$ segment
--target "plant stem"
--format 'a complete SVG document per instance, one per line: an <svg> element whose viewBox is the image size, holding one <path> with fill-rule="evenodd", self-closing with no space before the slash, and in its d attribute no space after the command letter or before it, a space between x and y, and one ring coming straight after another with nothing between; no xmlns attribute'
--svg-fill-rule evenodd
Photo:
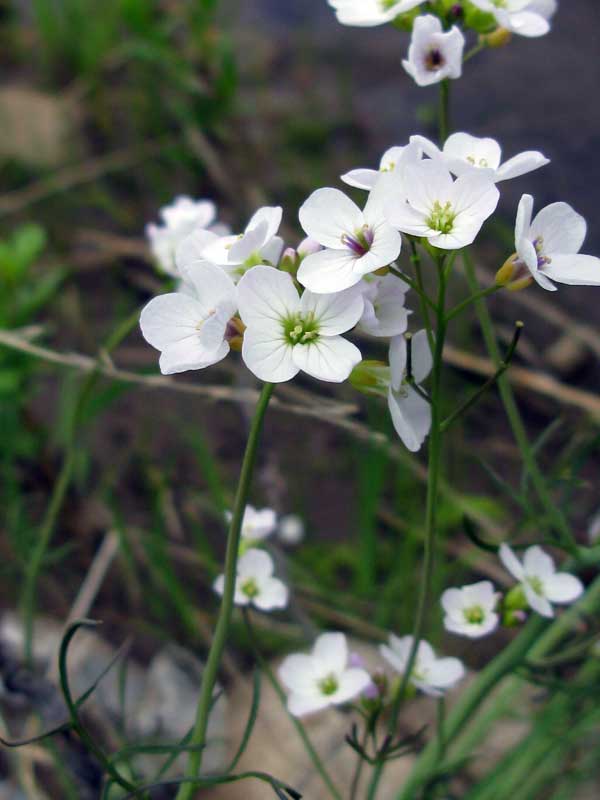
<svg viewBox="0 0 600 800"><path fill-rule="evenodd" d="M272 686L300 737L306 751L332 797L336 800L341 800L341 795L332 780L319 756L315 750L300 719L287 712L287 698L272 670L260 651L247 608L243 610L243 616L252 648L261 668Z"/></svg>
<svg viewBox="0 0 600 800"><path fill-rule="evenodd" d="M365 760L362 755L357 753L357 760L350 791L350 800L357 800L357 796L361 778L365 762ZM369 736L368 728L366 725L364 734L362 739L361 746L363 750L365 750Z"/></svg>
<svg viewBox="0 0 600 800"><path fill-rule="evenodd" d="M429 606L434 567L437 524L438 491L440 482L442 433L441 428L441 376L443 365L443 352L446 330L445 314L446 282L443 256L438 260L438 293L436 313L435 347L433 357L431 400L432 421L429 438L427 495L426 506L424 560L413 633L413 640L406 667L392 706L388 728L388 734L394 736L396 729L401 705L416 661L418 650L424 632L426 612ZM386 761L382 760L375 766L368 793L368 800L374 800Z"/></svg>
<svg viewBox="0 0 600 800"><path fill-rule="evenodd" d="M505 375L501 375L497 382L509 423L518 446L524 463L543 506L559 534L563 547L571 554L576 553L576 545L570 527L560 509L555 506L543 476L537 464L510 382ZM498 368L502 361L491 317L484 299L478 298L474 304L483 336L490 357ZM464 250L463 257L467 282L472 292L477 292L479 288L473 262L467 250Z"/></svg>
<svg viewBox="0 0 600 800"><path fill-rule="evenodd" d="M257 404L249 433L242 465L227 542L225 565L224 571L225 581L222 600L214 636L202 678L194 728L190 744L199 748L206 744L206 735L214 688L229 629L232 614L241 526L251 484L260 436L266 411L275 385L270 383L265 383ZM202 750L189 752L187 778L198 779L202 760ZM194 792L194 783L181 784L175 800L190 800Z"/></svg>
<svg viewBox="0 0 600 800"><path fill-rule="evenodd" d="M440 147L443 147L448 137L450 121L449 117L450 95L450 87L449 80L445 79L440 84L439 103L439 131Z"/></svg>
<svg viewBox="0 0 600 800"><path fill-rule="evenodd" d="M497 291L502 288L499 284L495 284L479 291L467 298L452 309L447 313L446 321L449 322L461 313L473 303L477 301L493 294Z"/></svg>

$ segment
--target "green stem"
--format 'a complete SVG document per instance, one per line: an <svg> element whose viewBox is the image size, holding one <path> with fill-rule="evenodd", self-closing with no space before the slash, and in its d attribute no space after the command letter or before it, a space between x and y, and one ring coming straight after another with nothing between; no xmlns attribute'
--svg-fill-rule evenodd
<svg viewBox="0 0 600 800"><path fill-rule="evenodd" d="M450 122L449 117L450 95L450 87L449 80L445 79L440 84L440 91L439 96L440 100L439 111L439 132L440 146L443 147L449 135L449 128Z"/></svg>
<svg viewBox="0 0 600 800"><path fill-rule="evenodd" d="M248 610L243 608L243 617L253 651L263 671L277 695L301 739L306 751L332 797L336 800L341 800L341 795L332 780L320 758L313 746L300 719L287 712L287 699L285 694L268 663L263 657L258 645Z"/></svg>
<svg viewBox="0 0 600 800"><path fill-rule="evenodd" d="M350 791L350 800L356 800L363 770L365 762L365 760L362 755L357 753L357 760ZM361 744L362 750L364 751L367 745L369 734L368 727L365 727L365 732L364 732Z"/></svg>
<svg viewBox="0 0 600 800"><path fill-rule="evenodd" d="M448 323L461 313L473 303L493 294L503 287L499 286L501 285L495 284L477 292L460 303L448 312L446 319Z"/></svg>
<svg viewBox="0 0 600 800"><path fill-rule="evenodd" d="M443 352L446 330L445 314L446 282L444 267L444 257L438 260L438 296L436 310L436 321L435 346L433 357L431 400L432 415L428 455L428 475L426 507L424 560L413 633L413 640L406 667L392 706L388 728L388 734L393 736L396 730L400 710L416 660L419 646L423 636L427 609L430 605L431 588L434 570L437 523L438 489L440 481L442 436L441 425L441 377L443 365ZM368 793L368 800L374 800L383 771L385 763L384 758L375 766Z"/></svg>
<svg viewBox="0 0 600 800"><path fill-rule="evenodd" d="M188 758L187 778L198 779L202 760L201 746L206 744L206 735L214 688L217 678L222 655L225 647L234 605L234 596L241 527L252 479L259 441L265 415L274 387L272 383L265 383L256 407L245 450L228 537L224 572L225 582L222 600L214 636L202 678L194 728L190 744L200 749L191 752ZM189 800L194 796L194 783L181 784L175 800Z"/></svg>
<svg viewBox="0 0 600 800"><path fill-rule="evenodd" d="M410 237L411 255L411 261L414 267L422 321L427 333L429 345L432 353L434 351L435 345L432 332L432 325L428 304L432 306L435 312L435 307L431 302L425 290L422 272L420 254L418 250L414 239Z"/></svg>
<svg viewBox="0 0 600 800"><path fill-rule="evenodd" d="M26 566L21 601L21 605L24 624L24 656L27 663L31 664L36 598L36 587L43 564L55 530L57 519L63 505L72 477L76 457L77 435L81 426L83 412L87 401L94 389L100 377L99 370L93 370L82 383L78 391L66 438L65 452L61 469L52 491L50 499L35 546ZM139 320L139 310L137 309L118 325L105 342L98 359L114 350L131 331Z"/></svg>
<svg viewBox="0 0 600 800"><path fill-rule="evenodd" d="M552 520L555 528L559 535L563 548L574 555L576 546L570 527L560 509L555 506L543 476L538 466L508 378L504 375L498 378L498 386L508 420L526 468L545 511ZM501 363L501 357L491 317L484 299L475 300L475 307L489 356L498 368ZM463 257L467 282L472 292L477 292L479 288L474 265L469 253L465 250Z"/></svg>

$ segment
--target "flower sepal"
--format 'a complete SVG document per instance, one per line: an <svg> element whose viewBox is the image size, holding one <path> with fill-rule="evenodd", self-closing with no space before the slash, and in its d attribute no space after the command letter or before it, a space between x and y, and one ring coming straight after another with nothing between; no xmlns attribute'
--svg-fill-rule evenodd
<svg viewBox="0 0 600 800"><path fill-rule="evenodd" d="M390 367L383 362L375 360L363 360L353 369L350 375L349 380L354 389L368 396L378 396L387 398L390 384Z"/></svg>
<svg viewBox="0 0 600 800"><path fill-rule="evenodd" d="M520 584L513 587L505 596L502 603L502 626L511 628L518 627L525 621L528 604L523 588Z"/></svg>
<svg viewBox="0 0 600 800"><path fill-rule="evenodd" d="M494 31L497 26L496 20L492 14L481 10L469 3L464 3L464 22L466 27L471 29L480 34L488 34Z"/></svg>
<svg viewBox="0 0 600 800"><path fill-rule="evenodd" d="M420 7L417 7L412 10L399 15L392 21L392 25L399 30L405 32L412 32L415 19L422 13Z"/></svg>
<svg viewBox="0 0 600 800"><path fill-rule="evenodd" d="M506 46L511 42L513 35L511 31L506 28L500 27L490 33L482 35L480 38L480 42L491 48L498 48Z"/></svg>
<svg viewBox="0 0 600 800"><path fill-rule="evenodd" d="M521 261L516 253L513 253L496 273L495 280L496 284L510 291L519 291L530 286L534 280L527 268Z"/></svg>

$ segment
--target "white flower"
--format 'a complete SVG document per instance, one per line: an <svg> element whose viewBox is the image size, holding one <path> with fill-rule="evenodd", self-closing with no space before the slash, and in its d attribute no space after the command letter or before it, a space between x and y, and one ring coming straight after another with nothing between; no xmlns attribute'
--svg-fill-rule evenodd
<svg viewBox="0 0 600 800"><path fill-rule="evenodd" d="M236 605L246 606L252 605L263 611L285 608L288 602L288 590L284 583L278 579L273 577L274 566L272 558L265 551L257 549L249 549L238 560L237 566L234 601ZM225 576L221 575L215 580L213 588L221 596L224 590Z"/></svg>
<svg viewBox="0 0 600 800"><path fill-rule="evenodd" d="M196 201L186 196L178 196L172 204L161 209L159 213L164 225L147 224L146 231L152 253L161 269L170 275L178 276L175 260L176 250L180 243L191 233L196 229L205 229L214 224L216 216L216 207L211 201L205 200Z"/></svg>
<svg viewBox="0 0 600 800"><path fill-rule="evenodd" d="M390 264L398 257L401 247L401 236L388 224L383 211L383 204L386 193L383 187L376 187L371 193L363 211L341 191L330 188L318 189L305 202L299 212L300 223L308 236L320 243L325 249L308 255L303 259L298 272L298 280L313 292L322 293L337 292L357 284L364 275Z"/></svg>
<svg viewBox="0 0 600 800"><path fill-rule="evenodd" d="M236 279L243 275L246 270L255 265L266 262L273 265L278 264L283 248L283 240L276 235L280 227L282 216L282 207L262 207L254 214L245 229L244 233L237 236L230 236L220 237L205 247L202 254L206 259L221 266Z"/></svg>
<svg viewBox="0 0 600 800"><path fill-rule="evenodd" d="M358 325L359 329L373 336L382 337L392 337L403 333L407 330L409 312L405 307L406 294L408 287L403 281L391 274L382 277L374 276L366 276L359 285L364 299L364 311Z"/></svg>
<svg viewBox="0 0 600 800"><path fill-rule="evenodd" d="M431 406L406 380L407 356L407 344L404 336L397 336L390 341L390 359L391 381L388 393L388 405L394 427L406 447L413 453L419 450L431 427ZM420 384L428 375L432 366L432 357L426 332L422 329L412 337L412 374L416 384Z"/></svg>
<svg viewBox="0 0 600 800"><path fill-rule="evenodd" d="M269 508L257 509L250 505L245 506L241 529L241 536L245 539L255 541L263 540L272 534L277 527L277 516L275 511ZM225 514L226 521L230 522L232 518L232 513L228 510Z"/></svg>
<svg viewBox="0 0 600 800"><path fill-rule="evenodd" d="M462 248L473 242L486 219L495 211L499 198L499 192L488 174L482 171L472 170L453 181L450 171L438 160L426 160L406 167L405 191L389 192L386 207L386 214L390 223L404 233L427 238L434 247L450 250Z"/></svg>
<svg viewBox="0 0 600 800"><path fill-rule="evenodd" d="M522 195L518 210L515 231L516 255L512 261L516 270L529 271L538 284L548 291L555 291L557 287L551 281L572 285L583 285L600 286L600 258L579 253L585 239L587 228L586 220L572 209L571 205L561 202L553 203L540 211L532 222L533 205L534 201L532 195Z"/></svg>
<svg viewBox="0 0 600 800"><path fill-rule="evenodd" d="M492 14L500 27L510 30L514 33L528 37L538 37L547 34L550 29L549 21L557 9L557 0L470 0L473 4L482 10Z"/></svg>
<svg viewBox="0 0 600 800"><path fill-rule="evenodd" d="M318 637L310 654L294 654L285 658L278 671L280 679L289 692L287 708L294 716L300 716L321 710L329 706L347 703L366 689L371 683L371 678L368 672L362 668L350 667L347 642L344 633L325 633Z"/></svg>
<svg viewBox="0 0 600 800"><path fill-rule="evenodd" d="M552 604L569 604L576 600L584 591L583 585L578 578L568 573L557 572L552 557L546 553L538 546L529 547L524 553L523 562L519 560L512 549L507 544L502 544L499 551L499 555L505 567L520 584L530 607L543 616L551 618L554 614Z"/></svg>
<svg viewBox="0 0 600 800"><path fill-rule="evenodd" d="M427 86L441 81L448 78L456 79L461 77L465 39L459 28L454 25L448 33L443 31L441 21L435 16L428 14L417 18L414 24L407 59L402 62L404 68L419 86Z"/></svg>
<svg viewBox="0 0 600 800"><path fill-rule="evenodd" d="M424 0L328 0L329 5L335 10L338 21L344 25L364 27L373 27L393 21L398 15L406 13L421 4Z"/></svg>
<svg viewBox="0 0 600 800"><path fill-rule="evenodd" d="M441 595L441 603L446 615L444 619L444 625L448 631L471 638L479 638L492 632L498 626L499 616L495 611L499 596L496 592L492 583L488 581L484 581L458 588L449 588Z"/></svg>
<svg viewBox="0 0 600 800"><path fill-rule="evenodd" d="M295 514L289 514L282 517L279 522L278 531L278 535L281 541L289 545L295 545L300 543L304 537L305 533L305 527L302 518Z"/></svg>
<svg viewBox="0 0 600 800"><path fill-rule="evenodd" d="M229 353L229 345L226 339L227 325L237 309L237 290L232 281L222 269L209 263L201 263L186 273L185 291L166 294L152 299L142 310L140 320L141 331L146 341L161 352L159 366L163 374L170 374L207 367L223 359Z"/></svg>
<svg viewBox="0 0 600 800"><path fill-rule="evenodd" d="M387 150L383 155L380 162L379 170L364 168L358 168L350 171L341 176L341 180L353 187L369 191L373 189L383 175L392 174L402 178L405 166L421 159L422 155L420 148L412 144L405 146L395 146Z"/></svg>
<svg viewBox="0 0 600 800"><path fill-rule="evenodd" d="M453 174L459 176L475 169L485 170L492 180L496 183L521 176L548 164L549 160L539 151L525 151L501 164L502 151L497 141L491 138L481 138L460 132L451 135L446 141L442 151L427 138L419 135L412 136L410 141L432 159L439 158Z"/></svg>
<svg viewBox="0 0 600 800"><path fill-rule="evenodd" d="M343 382L361 359L359 348L339 335L355 326L362 314L364 302L359 291L353 290L327 295L318 295L306 290L301 299L290 275L270 267L256 266L247 272L238 284L240 316L247 327L244 334L242 355L247 367L261 380L271 382L283 382L291 379L301 370L318 379L333 382Z"/></svg>
<svg viewBox="0 0 600 800"><path fill-rule="evenodd" d="M430 696L442 696L446 690L450 689L464 677L465 670L461 661L456 658L437 658L431 645L422 639L418 646L416 658L410 677L410 681L414 686ZM402 674L406 671L414 639L412 636L398 637L392 634L389 637L389 645L380 645L380 651L384 659L397 671Z"/></svg>

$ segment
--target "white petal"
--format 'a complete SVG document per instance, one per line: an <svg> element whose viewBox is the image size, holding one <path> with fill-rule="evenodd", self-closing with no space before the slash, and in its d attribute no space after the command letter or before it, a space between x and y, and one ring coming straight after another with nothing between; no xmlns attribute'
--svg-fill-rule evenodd
<svg viewBox="0 0 600 800"><path fill-rule="evenodd" d="M512 549L506 544L504 543L500 545L499 552L499 556L504 566L511 575L518 581L523 581L525 574L522 564L517 557Z"/></svg>
<svg viewBox="0 0 600 800"><path fill-rule="evenodd" d="M538 594L533 589L529 584L524 583L523 588L527 601L531 608L541 615L547 618L551 618L555 615L551 604L547 598Z"/></svg>
<svg viewBox="0 0 600 800"><path fill-rule="evenodd" d="M539 37L548 33L550 29L548 21L538 14L527 11L525 11L511 15L511 22L510 29L517 34L529 37Z"/></svg>
<svg viewBox="0 0 600 800"><path fill-rule="evenodd" d="M496 178L498 182L519 177L538 169L550 163L550 160L546 158L543 154L537 151L526 151L515 156L507 161L497 169Z"/></svg>
<svg viewBox="0 0 600 800"><path fill-rule="evenodd" d="M318 676L312 656L304 654L293 654L286 657L281 664L278 671L279 678L284 685L288 690L302 694L307 694L314 693Z"/></svg>
<svg viewBox="0 0 600 800"><path fill-rule="evenodd" d="M228 343L224 341L216 350L206 350L199 341L190 338L166 346L162 351L159 361L159 366L162 374L167 375L181 373L186 371L206 368L217 363L226 357L230 349Z"/></svg>
<svg viewBox="0 0 600 800"><path fill-rule="evenodd" d="M522 240L528 238L530 229L534 203L533 197L528 194L524 194L521 198L518 208L517 213L515 229L515 242L517 247Z"/></svg>
<svg viewBox="0 0 600 800"><path fill-rule="evenodd" d="M528 548L525 552L523 560L524 573L527 577L536 576L543 579L554 574L555 570L554 562L551 556L543 551L539 546L536 545Z"/></svg>
<svg viewBox="0 0 600 800"><path fill-rule="evenodd" d="M396 336L390 340L389 359L391 374L391 387L397 391L400 387L404 379L407 365L407 344L404 336Z"/></svg>
<svg viewBox="0 0 600 800"><path fill-rule="evenodd" d="M362 693L372 682L371 676L366 670L358 668L352 668L346 670L340 675L338 689L331 697L331 701L336 704L342 704L348 702Z"/></svg>
<svg viewBox="0 0 600 800"><path fill-rule="evenodd" d="M319 325L319 333L325 336L334 336L346 332L356 325L363 312L364 302L361 292L357 289L352 288L341 292L330 294L316 294L307 289L303 294L301 300L301 309L302 313L312 312Z"/></svg>
<svg viewBox="0 0 600 800"><path fill-rule="evenodd" d="M452 687L463 678L465 674L465 670L464 666L460 660L456 658L441 658L430 664L426 676L426 680L432 687L442 689L448 689Z"/></svg>
<svg viewBox="0 0 600 800"><path fill-rule="evenodd" d="M420 135L414 135L410 137L410 143L416 145L421 148L424 153L430 158L441 158L443 154L437 145L425 137Z"/></svg>
<svg viewBox="0 0 600 800"><path fill-rule="evenodd" d="M213 588L216 593L222 596L224 591L225 575L219 575L216 579L213 584Z"/></svg>
<svg viewBox="0 0 600 800"><path fill-rule="evenodd" d="M595 256L576 254L574 255L553 255L551 263L543 266L541 273L558 282L569 285L581 285L600 286L600 259Z"/></svg>
<svg viewBox="0 0 600 800"><path fill-rule="evenodd" d="M345 670L348 659L348 649L346 637L343 633L324 633L319 636L315 642L312 652L313 657L319 663L319 669L337 674L341 674Z"/></svg>
<svg viewBox="0 0 600 800"><path fill-rule="evenodd" d="M344 234L353 233L361 229L364 221L363 214L355 203L339 190L331 188L324 188L316 191L308 198L299 210L299 220L306 234L324 246L338 249L343 246L342 238Z"/></svg>
<svg viewBox="0 0 600 800"><path fill-rule="evenodd" d="M260 324L264 320L278 322L296 313L299 309L300 299L292 279L289 274L267 266L255 266L246 272L238 284L238 299L240 315L244 323L249 326L256 323Z"/></svg>
<svg viewBox="0 0 600 800"><path fill-rule="evenodd" d="M568 204L563 202L557 202L543 208L536 216L531 226L529 236L533 241L541 236L543 240L542 249L545 255L560 254L573 254L578 253L582 246L587 232L587 225L585 219Z"/></svg>
<svg viewBox="0 0 600 800"><path fill-rule="evenodd" d="M288 698L287 707L289 712L294 716L298 717L319 711L326 708L330 705L330 698L322 694L305 695L297 694L291 694Z"/></svg>
<svg viewBox="0 0 600 800"><path fill-rule="evenodd" d="M237 565L237 574L241 577L253 577L259 579L268 578L273 574L274 566L272 558L266 551L256 548L251 548L244 553L240 558Z"/></svg>
<svg viewBox="0 0 600 800"><path fill-rule="evenodd" d="M428 217L435 203L439 202L442 206L453 197L453 181L450 172L441 161L436 159L428 161L423 161L415 164L411 164L406 167L407 196L411 206Z"/></svg>
<svg viewBox="0 0 600 800"><path fill-rule="evenodd" d="M491 138L479 138L463 132L458 132L451 135L447 140L444 146L443 152L445 156L451 159L458 160L476 167L483 167L497 169L501 160L501 149L497 141Z"/></svg>
<svg viewBox="0 0 600 800"><path fill-rule="evenodd" d="M363 256L357 259L354 264L354 271L362 276L393 263L399 256L401 249L402 240L399 232L392 227L387 221L380 221L373 229L374 237L373 242L368 252Z"/></svg>
<svg viewBox="0 0 600 800"><path fill-rule="evenodd" d="M141 312L140 323L142 334L148 343L160 350L169 345L191 337L197 339L198 331L198 324L204 320L203 310L199 302L194 298L182 293L170 293L151 299Z"/></svg>
<svg viewBox="0 0 600 800"><path fill-rule="evenodd" d="M493 610L497 603L497 595L493 584L489 581L481 581L476 583L463 587L464 596L468 604L477 604L488 610Z"/></svg>
<svg viewBox="0 0 600 800"><path fill-rule="evenodd" d="M266 225L264 237L265 242L271 240L277 233L281 224L282 218L282 208L278 206L276 207L264 207L257 210L249 222L246 228L246 232L248 232L262 226L264 222Z"/></svg>
<svg viewBox="0 0 600 800"><path fill-rule="evenodd" d="M340 383L346 380L354 368L362 359L360 351L354 344L339 336L321 336L315 341L307 345L300 344L293 347L292 358L295 366L315 378L324 381Z"/></svg>
<svg viewBox="0 0 600 800"><path fill-rule="evenodd" d="M284 240L277 236L274 236L261 248L260 253L262 260L274 266L278 266L284 247Z"/></svg>
<svg viewBox="0 0 600 800"><path fill-rule="evenodd" d="M455 612L462 612L464 607L462 589L454 588L449 588L442 593L440 600L442 607L447 614L452 614Z"/></svg>
<svg viewBox="0 0 600 800"><path fill-rule="evenodd" d="M544 585L545 594L549 601L553 603L570 603L577 599L584 591L584 587L580 580L576 577L567 573L556 573L552 577L545 580Z"/></svg>
<svg viewBox="0 0 600 800"><path fill-rule="evenodd" d="M327 249L306 256L300 265L297 276L299 282L313 292L318 293L335 293L356 285L362 279L362 273L355 270L356 258L347 250L337 250Z"/></svg>
<svg viewBox="0 0 600 800"><path fill-rule="evenodd" d="M292 356L293 348L284 340L282 330L276 327L268 328L259 326L255 328L247 328L244 334L242 349L242 356L247 368L261 380L275 383L288 381L298 373L299 369L294 363Z"/></svg>
<svg viewBox="0 0 600 800"><path fill-rule="evenodd" d="M373 188L379 177L380 173L376 170L364 168L359 168L350 171L341 176L341 180L348 185L357 188L369 191Z"/></svg>
<svg viewBox="0 0 600 800"><path fill-rule="evenodd" d="M270 578L260 585L260 594L252 600L253 604L261 610L266 611L283 608L287 607L289 594L286 585L280 580L276 578Z"/></svg>
<svg viewBox="0 0 600 800"><path fill-rule="evenodd" d="M395 430L409 451L418 452L431 427L431 406L409 386L403 387L400 393L390 389L388 396L388 405Z"/></svg>
<svg viewBox="0 0 600 800"><path fill-rule="evenodd" d="M256 227L250 228L243 234L241 238L237 238L230 246L227 256L228 263L232 265L241 265L252 256L258 253L263 246L268 240L267 232L268 228L268 221L264 218Z"/></svg>
<svg viewBox="0 0 600 800"><path fill-rule="evenodd" d="M433 358L426 330L420 330L412 336L412 372L414 379L417 384L421 384L430 373L433 365Z"/></svg>
<svg viewBox="0 0 600 800"><path fill-rule="evenodd" d="M466 212L483 220L487 219L497 207L500 195L499 191L488 174L485 170L472 170L456 179L450 199L454 208L459 214Z"/></svg>
<svg viewBox="0 0 600 800"><path fill-rule="evenodd" d="M228 320L237 310L238 299L237 290L229 275L220 267L208 262L199 262L193 264L189 264L181 270L182 274L186 281L193 286L197 299L201 306L206 317L213 313L215 309L219 309L228 314Z"/></svg>
<svg viewBox="0 0 600 800"><path fill-rule="evenodd" d="M185 277L187 270L197 264L204 263L208 260L205 253L208 248L218 242L219 238L215 233L208 230L201 229L195 231L183 239L177 248L175 257L177 266L180 273Z"/></svg>
<svg viewBox="0 0 600 800"><path fill-rule="evenodd" d="M427 222L427 214L410 206L402 194L395 197L390 196L385 209L386 216L390 224L395 228L405 233L417 236L426 236L430 230L430 226Z"/></svg>

